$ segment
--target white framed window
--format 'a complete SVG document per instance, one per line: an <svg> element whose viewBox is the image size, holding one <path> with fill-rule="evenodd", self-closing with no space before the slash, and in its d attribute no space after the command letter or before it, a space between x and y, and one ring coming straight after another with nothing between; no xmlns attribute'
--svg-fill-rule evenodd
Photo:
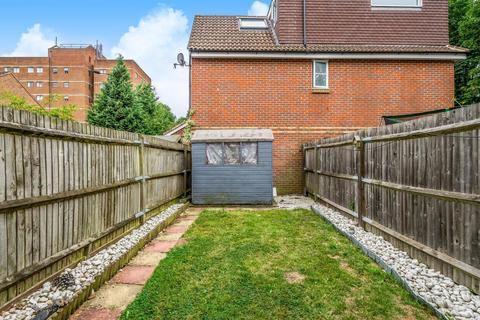
<svg viewBox="0 0 480 320"><path fill-rule="evenodd" d="M27 87L32 88L34 86L34 82L32 81L28 81L27 83Z"/></svg>
<svg viewBox="0 0 480 320"><path fill-rule="evenodd" d="M37 67L36 70L37 73L43 73L43 67Z"/></svg>
<svg viewBox="0 0 480 320"><path fill-rule="evenodd" d="M8 67L4 67L4 72L9 72L10 70L10 68Z"/></svg>
<svg viewBox="0 0 480 320"><path fill-rule="evenodd" d="M99 72L101 74L107 74L107 69L100 69Z"/></svg>
<svg viewBox="0 0 480 320"><path fill-rule="evenodd" d="M422 6L422 0L371 0L371 5L374 7L406 7L417 8Z"/></svg>
<svg viewBox="0 0 480 320"><path fill-rule="evenodd" d="M240 21L240 29L252 30L259 29L267 29L267 23L265 19L261 18L241 18Z"/></svg>
<svg viewBox="0 0 480 320"><path fill-rule="evenodd" d="M57 69L56 67L52 69L53 74L57 74L58 72L58 67Z"/></svg>
<svg viewBox="0 0 480 320"><path fill-rule="evenodd" d="M20 73L20 68L18 67L14 67L13 70L14 73Z"/></svg>
<svg viewBox="0 0 480 320"><path fill-rule="evenodd" d="M44 97L41 95L37 95L36 98L37 101L42 101Z"/></svg>
<svg viewBox="0 0 480 320"><path fill-rule="evenodd" d="M40 88L43 87L43 82L41 81L37 81L36 83L36 87Z"/></svg>
<svg viewBox="0 0 480 320"><path fill-rule="evenodd" d="M278 19L277 6L276 0L273 0L270 5L269 10L267 14L268 18L272 21L273 25L274 26L275 26Z"/></svg>
<svg viewBox="0 0 480 320"><path fill-rule="evenodd" d="M67 67L64 68L64 73L67 74L69 74L69 68Z"/></svg>
<svg viewBox="0 0 480 320"><path fill-rule="evenodd" d="M53 81L52 83L52 87L58 87L58 82L57 81Z"/></svg>
<svg viewBox="0 0 480 320"><path fill-rule="evenodd" d="M64 96L64 101L67 102L69 101L69 96L67 95Z"/></svg>
<svg viewBox="0 0 480 320"><path fill-rule="evenodd" d="M328 61L322 61L317 60L313 61L313 86L314 88L327 89L328 87Z"/></svg>
<svg viewBox="0 0 480 320"><path fill-rule="evenodd" d="M27 69L27 73L34 73L34 67L28 67Z"/></svg>
<svg viewBox="0 0 480 320"><path fill-rule="evenodd" d="M63 86L64 88L68 88L69 86L69 82L63 82Z"/></svg>

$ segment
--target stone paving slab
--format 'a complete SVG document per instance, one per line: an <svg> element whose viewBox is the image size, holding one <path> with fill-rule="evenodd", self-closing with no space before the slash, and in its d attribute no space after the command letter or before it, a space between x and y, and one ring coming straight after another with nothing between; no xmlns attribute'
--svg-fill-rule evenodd
<svg viewBox="0 0 480 320"><path fill-rule="evenodd" d="M204 208L188 208L186 212L177 219L174 224L169 227L137 254L135 258L97 292L78 310L69 318L73 320L115 320L119 318L121 314L134 299L154 272L155 268L171 249L178 245L185 245L187 242L182 237L185 232L194 222Z"/></svg>
<svg viewBox="0 0 480 320"><path fill-rule="evenodd" d="M94 294L94 299L88 300L85 304L86 307L93 308L102 308L113 309L123 311L135 298L137 294L141 291L143 287L142 285L120 284L112 284L110 283L102 287L101 287L99 291Z"/></svg>
<svg viewBox="0 0 480 320"><path fill-rule="evenodd" d="M174 225L172 225L165 230L166 233L183 233L187 231L189 227L190 226L176 224Z"/></svg>
<svg viewBox="0 0 480 320"><path fill-rule="evenodd" d="M136 284L145 284L150 277L153 273L155 268L152 266L126 265L120 272L115 275L110 282L111 283Z"/></svg>
<svg viewBox="0 0 480 320"><path fill-rule="evenodd" d="M162 233L155 239L160 240L168 240L172 241L173 240L175 241L180 239L183 235L183 233Z"/></svg>
<svg viewBox="0 0 480 320"><path fill-rule="evenodd" d="M75 314L70 317L70 320L107 320L118 319L123 311L119 310L114 310L103 308L80 308Z"/></svg>
<svg viewBox="0 0 480 320"><path fill-rule="evenodd" d="M148 252L166 253L170 251L176 244L177 240L153 240L149 245L145 247L143 251Z"/></svg>
<svg viewBox="0 0 480 320"><path fill-rule="evenodd" d="M136 265L153 266L157 266L160 262L162 260L166 257L166 253L149 252L143 251L142 251L128 264L132 265Z"/></svg>

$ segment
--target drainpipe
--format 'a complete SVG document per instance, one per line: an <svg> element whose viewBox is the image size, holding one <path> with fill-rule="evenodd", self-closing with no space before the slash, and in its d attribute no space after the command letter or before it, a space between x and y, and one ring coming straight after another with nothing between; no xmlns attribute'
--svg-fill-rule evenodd
<svg viewBox="0 0 480 320"><path fill-rule="evenodd" d="M189 54L189 106L187 116L190 111L192 107L192 52L190 49Z"/></svg>
<svg viewBox="0 0 480 320"><path fill-rule="evenodd" d="M306 24L306 0L303 0L303 44L305 48L307 45L307 41Z"/></svg>

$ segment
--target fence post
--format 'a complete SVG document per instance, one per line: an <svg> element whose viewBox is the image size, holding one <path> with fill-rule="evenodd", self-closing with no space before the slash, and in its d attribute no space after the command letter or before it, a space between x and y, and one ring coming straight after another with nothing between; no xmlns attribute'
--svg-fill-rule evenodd
<svg viewBox="0 0 480 320"><path fill-rule="evenodd" d="M314 151L314 164L313 168L314 172L314 179L315 177L317 182L315 186L314 199L315 201L319 201L318 200L317 196L320 194L320 176L318 172L319 168L318 163L318 144L319 143L315 142Z"/></svg>
<svg viewBox="0 0 480 320"><path fill-rule="evenodd" d="M356 135L354 138L354 142L355 150L357 154L356 159L357 182L356 199L356 209L358 216L358 225L362 228L364 228L364 223L363 218L365 214L366 208L364 186L363 178L365 174L365 151L364 147L365 143L362 140L360 136Z"/></svg>
<svg viewBox="0 0 480 320"><path fill-rule="evenodd" d="M187 155L188 153L187 149L187 145L184 144L183 148L184 154L184 167L183 182L184 193L183 195L185 199L187 195L187 191L188 165L188 159Z"/></svg>
<svg viewBox="0 0 480 320"><path fill-rule="evenodd" d="M145 176L145 170L144 166L145 162L144 155L145 157L144 148L145 145L144 136L140 134L139 137L140 143L139 152L140 178L141 176L140 193L140 209L143 213L141 217L141 224L144 224L146 219L145 216L146 203L145 202L145 185L146 181Z"/></svg>

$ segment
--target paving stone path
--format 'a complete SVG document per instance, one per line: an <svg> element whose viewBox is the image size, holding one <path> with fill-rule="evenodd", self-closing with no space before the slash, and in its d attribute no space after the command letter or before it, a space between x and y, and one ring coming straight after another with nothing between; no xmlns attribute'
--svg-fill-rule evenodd
<svg viewBox="0 0 480 320"><path fill-rule="evenodd" d="M101 288L70 317L71 320L80 320L84 319L95 320L109 320L118 319L123 311L135 298L152 275L156 267L169 251L177 245L182 245L184 242L182 238L183 235L193 223L203 209L199 208L189 208L155 239L145 246L134 259Z"/></svg>

